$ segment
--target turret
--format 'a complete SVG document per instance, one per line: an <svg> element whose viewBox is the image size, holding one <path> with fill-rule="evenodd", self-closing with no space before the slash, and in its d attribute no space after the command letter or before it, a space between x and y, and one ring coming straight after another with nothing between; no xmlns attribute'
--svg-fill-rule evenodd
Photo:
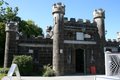
<svg viewBox="0 0 120 80"><path fill-rule="evenodd" d="M57 76L62 75L64 74L64 52L63 54L64 50L63 51L64 47L64 38L63 40L64 36L64 31L63 33L64 29L64 21L65 7L62 3L58 3L54 4L52 8L52 12L54 20L53 35L53 70L55 71L56 75L59 75Z"/></svg>
<svg viewBox="0 0 120 80"><path fill-rule="evenodd" d="M93 20L98 29L98 34L94 34L96 35L97 43L98 51L97 55L98 55L96 59L100 59L99 60L99 62L96 62L100 64L97 64L97 68L102 70L99 71L97 72L103 74L104 72L104 65L103 67L104 63L104 53L105 39L105 27L104 23L105 15L105 11L102 9L97 9L99 10L95 10L93 13L94 20ZM98 60L96 60L96 61L97 61ZM102 65L102 66L101 67L101 65Z"/></svg>
<svg viewBox="0 0 120 80"><path fill-rule="evenodd" d="M94 21L96 24L98 28L98 32L99 36L102 41L105 41L105 27L104 23L105 15L105 11L102 9L97 9L99 10L94 10L93 14L94 20Z"/></svg>
<svg viewBox="0 0 120 80"><path fill-rule="evenodd" d="M16 47L15 39L16 41L16 33L18 33L18 23L17 22L9 21L11 22L7 22L6 25L6 30L5 28L6 36L5 49L4 62L4 68L9 67L10 63L11 65L12 60L12 56L15 52L15 47L16 49L15 45Z"/></svg>

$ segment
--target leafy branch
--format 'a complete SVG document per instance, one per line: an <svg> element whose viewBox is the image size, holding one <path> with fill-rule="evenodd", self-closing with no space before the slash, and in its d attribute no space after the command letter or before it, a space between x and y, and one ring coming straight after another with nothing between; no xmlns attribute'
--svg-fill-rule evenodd
<svg viewBox="0 0 120 80"><path fill-rule="evenodd" d="M17 8L19 7L11 8L13 7L9 7L9 4L3 0L1 0L0 3L0 21L4 21L2 22L7 21L12 21L10 20L15 21L17 17L16 16L17 14L19 9Z"/></svg>

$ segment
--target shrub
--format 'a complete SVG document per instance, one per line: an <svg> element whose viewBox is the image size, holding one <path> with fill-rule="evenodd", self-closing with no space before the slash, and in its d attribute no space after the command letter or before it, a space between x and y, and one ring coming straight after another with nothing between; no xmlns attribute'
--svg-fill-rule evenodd
<svg viewBox="0 0 120 80"><path fill-rule="evenodd" d="M32 73L33 66L33 62L31 61L33 61L31 56L22 55L20 56L15 56L13 60L13 63L17 64L20 71L21 75L31 75Z"/></svg>
<svg viewBox="0 0 120 80"><path fill-rule="evenodd" d="M43 68L43 76L47 76L45 77L51 76L55 76L55 73L53 69L52 70L52 65L51 67L49 63L47 66L46 64Z"/></svg>
<svg viewBox="0 0 120 80"><path fill-rule="evenodd" d="M0 68L0 74L7 74L9 70L9 68Z"/></svg>
<svg viewBox="0 0 120 80"><path fill-rule="evenodd" d="M0 68L0 80L5 76L6 76L9 70L9 68Z"/></svg>

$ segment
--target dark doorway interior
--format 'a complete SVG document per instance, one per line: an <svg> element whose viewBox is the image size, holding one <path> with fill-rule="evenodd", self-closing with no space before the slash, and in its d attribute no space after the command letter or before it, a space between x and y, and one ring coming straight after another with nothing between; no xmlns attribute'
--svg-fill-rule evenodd
<svg viewBox="0 0 120 80"><path fill-rule="evenodd" d="M76 49L76 72L79 73L84 73L84 50L82 49Z"/></svg>

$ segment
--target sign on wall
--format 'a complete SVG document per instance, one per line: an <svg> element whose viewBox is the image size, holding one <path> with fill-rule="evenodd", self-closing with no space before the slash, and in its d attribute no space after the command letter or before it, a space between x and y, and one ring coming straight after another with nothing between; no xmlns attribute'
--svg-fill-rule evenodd
<svg viewBox="0 0 120 80"><path fill-rule="evenodd" d="M80 32L76 32L76 40L84 40L84 33Z"/></svg>

